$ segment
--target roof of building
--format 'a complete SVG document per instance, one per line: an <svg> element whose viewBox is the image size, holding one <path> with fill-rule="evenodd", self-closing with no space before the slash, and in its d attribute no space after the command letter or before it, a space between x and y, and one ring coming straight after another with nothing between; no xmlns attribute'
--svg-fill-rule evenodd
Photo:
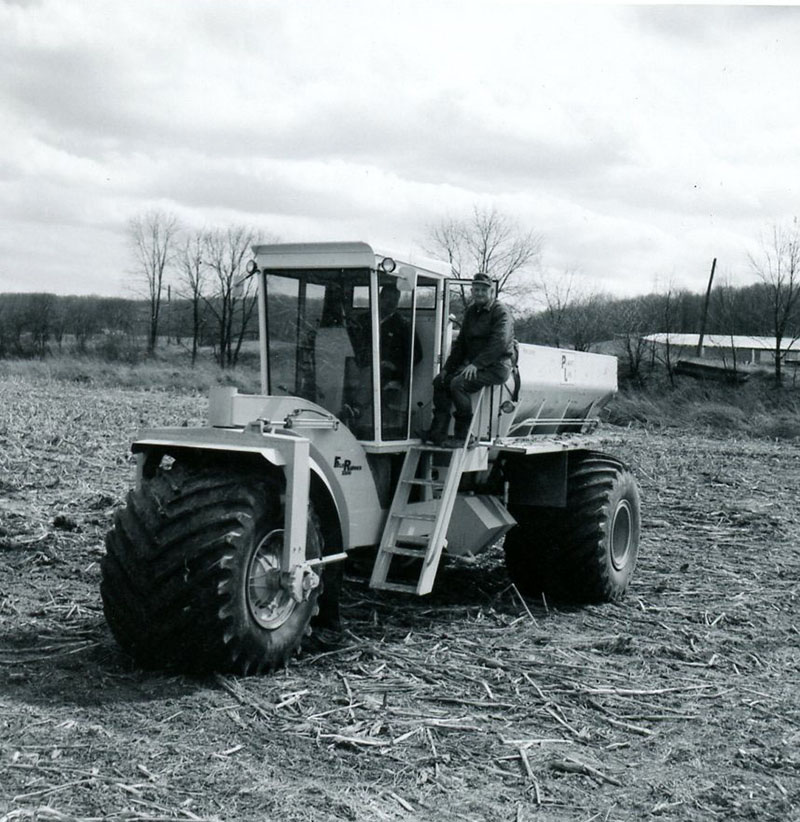
<svg viewBox="0 0 800 822"><path fill-rule="evenodd" d="M703 342L703 348L712 348L769 350L774 351L776 346L776 337L737 335L704 335ZM693 333L669 333L661 332L647 335L643 338L647 341L676 346L696 347L699 340L699 334ZM781 343L781 350L800 350L800 340L785 336Z"/></svg>

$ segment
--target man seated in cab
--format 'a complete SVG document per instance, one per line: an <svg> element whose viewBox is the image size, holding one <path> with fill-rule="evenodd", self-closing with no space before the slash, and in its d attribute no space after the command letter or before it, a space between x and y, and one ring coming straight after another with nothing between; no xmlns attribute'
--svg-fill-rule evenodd
<svg viewBox="0 0 800 822"><path fill-rule="evenodd" d="M412 353L411 323L399 310L401 293L395 281L382 285L379 295L380 384L383 401L383 436L405 437L407 394L410 375L410 362L417 366L424 356L418 335L414 335ZM364 313L347 327L354 350L355 361L361 372L355 390L355 402L347 408L359 420L360 430L365 432L372 424L371 361L373 351L370 313Z"/></svg>
<svg viewBox="0 0 800 822"><path fill-rule="evenodd" d="M514 335L513 320L509 308L494 297L494 282L488 274L479 271L473 278L471 288L471 299L464 316L460 332L453 344L449 355L440 374L434 379L434 409L432 425L425 438L433 444L456 448L464 446L472 417L471 395L485 387L505 383L512 371L514 360ZM451 405L454 409L454 436L448 439L451 411Z"/></svg>

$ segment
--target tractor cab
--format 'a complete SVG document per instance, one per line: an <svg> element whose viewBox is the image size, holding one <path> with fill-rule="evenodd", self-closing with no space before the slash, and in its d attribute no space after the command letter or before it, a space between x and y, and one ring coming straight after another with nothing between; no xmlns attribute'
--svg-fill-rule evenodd
<svg viewBox="0 0 800 822"><path fill-rule="evenodd" d="M450 270L440 263L410 264L376 252L365 243L322 243L311 246L273 245L256 247L250 271L258 277L259 293L262 392L271 396L298 396L320 406L346 425L358 440L390 450L415 437L430 414L433 376L437 372L442 346L444 280Z"/></svg>

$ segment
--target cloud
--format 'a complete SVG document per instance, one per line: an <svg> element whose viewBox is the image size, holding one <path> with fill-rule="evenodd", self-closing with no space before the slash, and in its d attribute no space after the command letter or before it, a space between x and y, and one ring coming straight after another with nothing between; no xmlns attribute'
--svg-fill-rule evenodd
<svg viewBox="0 0 800 822"><path fill-rule="evenodd" d="M630 8L628 11L642 29L664 37L683 42L690 40L702 46L716 44L725 38L751 34L754 27L766 26L772 29L785 21L797 23L797 10L790 7L763 5L732 5L728 4L701 6L664 4Z"/></svg>
<svg viewBox="0 0 800 822"><path fill-rule="evenodd" d="M733 263L761 223L793 213L800 170L800 105L790 79L800 67L796 47L800 18L797 10L735 7L626 7L467 2L278 2L274 0L139 2L48 0L0 6L0 112L4 125L0 161L0 277L22 269L29 248L46 238L42 273L17 284L51 285L51 290L120 289L120 282L104 274L108 258L124 259L126 221L154 205L173 211L191 226L236 222L262 226L288 239L364 239L405 248L420 244L426 225L449 213L468 213L474 202L496 204L525 225L545 233L548 266L574 267L614 289L642 291L657 273L705 269L707 256L725 253Z"/></svg>

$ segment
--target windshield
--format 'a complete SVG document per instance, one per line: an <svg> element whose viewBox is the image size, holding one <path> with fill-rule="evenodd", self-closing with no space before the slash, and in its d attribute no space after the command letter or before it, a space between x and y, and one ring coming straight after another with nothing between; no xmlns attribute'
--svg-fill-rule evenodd
<svg viewBox="0 0 800 822"><path fill-rule="evenodd" d="M372 358L368 340L362 345L356 332L370 322L369 270L344 271L315 271L280 274L266 273L268 388L270 394L298 396L318 404L336 416L361 438L372 438Z"/></svg>
<svg viewBox="0 0 800 822"><path fill-rule="evenodd" d="M378 291L377 311L372 311L371 270L315 270L266 273L268 390L270 394L298 396L318 404L337 417L361 440L376 439L376 400L380 402L380 440L403 440L410 436L412 398L414 407L422 406L417 394L431 384L428 373L433 363L433 317L435 306L435 282L418 283L416 291L398 284L398 279L382 273L377 281ZM380 380L379 398L373 390L376 364ZM379 360L373 340L374 323L379 331Z"/></svg>

